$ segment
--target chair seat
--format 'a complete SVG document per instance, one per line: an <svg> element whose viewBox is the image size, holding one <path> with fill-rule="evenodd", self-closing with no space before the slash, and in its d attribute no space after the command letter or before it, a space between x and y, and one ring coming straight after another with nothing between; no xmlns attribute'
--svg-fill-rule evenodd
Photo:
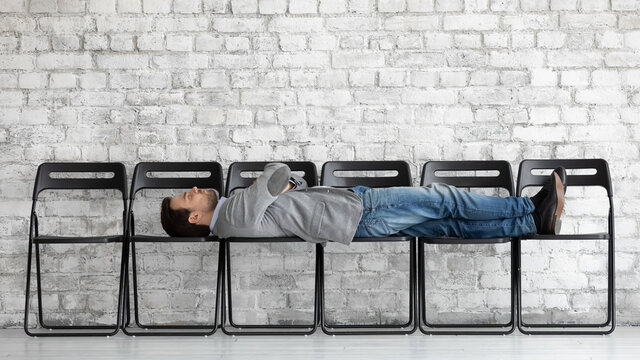
<svg viewBox="0 0 640 360"><path fill-rule="evenodd" d="M446 237L420 237L420 240L430 244L493 244L508 243L513 239L510 237L488 238L468 238Z"/></svg>
<svg viewBox="0 0 640 360"><path fill-rule="evenodd" d="M48 236L38 236L33 238L33 242L37 244L81 244L104 243L115 243L123 241L123 235L115 235L113 236L104 236L82 237Z"/></svg>
<svg viewBox="0 0 640 360"><path fill-rule="evenodd" d="M357 237L353 238L352 242L356 243L363 242L401 242L410 241L414 239L414 237L410 236L390 236L388 237Z"/></svg>
<svg viewBox="0 0 640 360"><path fill-rule="evenodd" d="M519 239L522 240L605 240L609 239L609 233L592 233L590 234L572 234L550 235L543 235L539 234L524 236Z"/></svg>
<svg viewBox="0 0 640 360"><path fill-rule="evenodd" d="M294 242L306 242L305 240L299 237L268 237L264 238L260 237L231 237L224 240L228 242L245 243L273 243Z"/></svg>
<svg viewBox="0 0 640 360"><path fill-rule="evenodd" d="M130 241L134 243L139 242L176 242L180 243L187 242L215 242L220 240L216 236L199 237L174 237L160 236L140 235L130 236Z"/></svg>

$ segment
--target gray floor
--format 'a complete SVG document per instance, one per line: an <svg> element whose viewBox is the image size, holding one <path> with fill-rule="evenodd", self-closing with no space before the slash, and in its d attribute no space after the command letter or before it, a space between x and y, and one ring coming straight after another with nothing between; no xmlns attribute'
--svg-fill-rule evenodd
<svg viewBox="0 0 640 360"><path fill-rule="evenodd" d="M308 337L230 337L218 333L211 337L130 337L120 334L111 338L30 338L18 329L0 330L0 358L35 359L128 359L132 358L149 359L243 359L261 360L270 359L487 359L640 359L640 327L619 327L611 336L528 336L517 334L506 336L427 336L416 334L409 336L339 336L333 337L318 333Z"/></svg>

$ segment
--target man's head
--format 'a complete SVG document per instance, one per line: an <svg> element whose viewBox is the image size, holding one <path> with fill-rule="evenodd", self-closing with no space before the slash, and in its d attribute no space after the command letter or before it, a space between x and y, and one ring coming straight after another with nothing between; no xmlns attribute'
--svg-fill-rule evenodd
<svg viewBox="0 0 640 360"><path fill-rule="evenodd" d="M212 190L202 190L194 187L189 191L173 197L167 197L163 199L161 211L161 222L164 230L171 236L177 237L181 236L192 237L196 237L207 236L210 232L209 226L218 200L216 193Z"/></svg>

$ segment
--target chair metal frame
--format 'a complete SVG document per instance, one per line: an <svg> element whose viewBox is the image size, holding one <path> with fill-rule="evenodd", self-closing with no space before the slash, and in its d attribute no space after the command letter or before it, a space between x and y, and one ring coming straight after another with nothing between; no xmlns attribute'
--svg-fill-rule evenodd
<svg viewBox="0 0 640 360"><path fill-rule="evenodd" d="M318 244L315 245L316 254L314 295L313 324L289 325L245 324L234 323L231 283L231 258L230 247L232 243L272 243L305 242L300 237L274 237L258 238L235 237L223 239L224 247L224 267L225 275L222 282L221 293L222 302L221 329L226 335L309 335L315 333L319 322L318 278L319 270L318 252L322 251L322 245ZM269 162L234 162L229 166L226 187L226 195L230 196L235 190L248 187L253 183L254 177L243 177L241 173L250 172L262 172L264 168ZM317 168L313 162L303 161L282 161L294 172L304 171L303 178L307 181L307 185L311 187L317 185ZM229 321L227 326L227 316Z"/></svg>
<svg viewBox="0 0 640 360"><path fill-rule="evenodd" d="M393 242L408 242L410 267L409 274L409 314L407 322L399 325L381 324L332 324L327 322L325 318L324 281L324 248L319 253L320 285L319 289L320 297L320 322L322 331L329 335L406 335L411 334L417 330L416 294L416 237L395 235L387 237L356 237L351 242L358 243ZM322 168L321 185L344 188L360 185L371 187L412 186L410 169L408 163L404 161L330 161L324 163ZM355 171L359 172L376 171L397 171L397 176L348 176L344 177L335 175L335 171Z"/></svg>
<svg viewBox="0 0 640 360"><path fill-rule="evenodd" d="M126 234L125 218L127 207L127 186L126 169L122 163L61 163L43 163L38 168L33 191L30 225L25 297L24 330L27 335L34 337L65 336L113 336L119 332L122 307L121 301L123 292L122 281L124 265L124 246ZM40 262L40 244L116 244L122 242L120 277L118 293L116 324L111 326L105 325L49 325L44 320L42 304L42 288ZM39 194L45 190L99 190L101 189L111 189L120 191L122 195L123 205L122 221L123 225L123 235L110 236L40 236L36 208ZM32 259L32 250L35 245L38 310L38 322L41 327L48 330L47 332L29 330L30 290ZM51 173L114 173L112 178L52 178Z"/></svg>
<svg viewBox="0 0 640 360"><path fill-rule="evenodd" d="M468 239L453 237L431 237L425 236L418 239L419 267L419 310L420 316L419 327L421 332L428 335L506 335L512 333L515 329L515 314L516 292L515 240L510 237L504 237L484 239ZM510 244L511 249L511 309L509 322L492 324L448 323L429 323L426 317L427 313L426 309L425 259L425 244L467 244L471 245L478 244ZM508 162L497 160L481 160L479 161L428 161L423 167L421 185L427 185L438 182L465 188L499 188L507 190L509 196L513 196L514 190L511 166ZM498 171L498 175L494 176L436 176L438 171Z"/></svg>
<svg viewBox="0 0 640 360"><path fill-rule="evenodd" d="M519 196L526 187L535 186L542 186L547 180L549 176L541 175L533 175L532 170L553 169L562 165L566 170L595 169L597 173L589 175L579 175L567 174L566 186L598 186L606 189L609 202L608 229L606 233L560 235L541 235L523 236L518 239L517 273L518 299L518 316L517 323L519 331L525 334L532 335L540 334L547 335L609 335L615 330L615 241L614 220L613 191L608 164L605 159L525 159L520 163L517 184L517 192ZM547 324L533 324L524 322L522 314L521 260L520 242L529 240L549 241L560 240L569 240L584 241L607 240L608 244L608 278L607 317L604 322L593 324L563 324L559 323Z"/></svg>
<svg viewBox="0 0 640 360"><path fill-rule="evenodd" d="M213 335L218 327L218 316L220 300L220 287L222 280L222 254L224 248L221 241L216 236L198 237L180 237L158 236L136 235L133 207L136 194L145 189L188 189L196 186L202 188L211 188L217 190L219 194L223 193L222 167L218 162L143 162L137 164L133 175L127 220L127 234L125 248L125 260L123 304L127 310L123 314L122 329L125 334L133 336L163 336L186 335L206 336ZM219 243L219 255L214 322L210 325L160 325L144 324L140 321L138 301L138 287L135 248L135 243ZM130 326L129 260L129 249L131 249L132 270L134 305L134 320L137 327L143 330L137 330ZM210 172L209 177L148 177L149 172L189 173L194 172Z"/></svg>

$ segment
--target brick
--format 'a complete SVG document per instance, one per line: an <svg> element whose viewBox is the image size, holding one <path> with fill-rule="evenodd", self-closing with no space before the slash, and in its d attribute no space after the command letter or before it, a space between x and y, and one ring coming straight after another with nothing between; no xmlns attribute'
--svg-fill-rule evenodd
<svg viewBox="0 0 640 360"><path fill-rule="evenodd" d="M264 127L260 129L251 128L245 129L237 129L233 130L232 135L232 141L236 143L247 143L245 142L259 143L273 141L283 141L285 138L283 129L279 127Z"/></svg>
<svg viewBox="0 0 640 360"><path fill-rule="evenodd" d="M127 17L104 17L97 17L96 21L97 31L101 33L117 32L118 33L129 33L150 32L152 29L153 19L149 18Z"/></svg>
<svg viewBox="0 0 640 360"><path fill-rule="evenodd" d="M263 32L266 28L266 24L264 19L260 18L221 18L217 19L214 19L212 25L213 29L219 32Z"/></svg>
<svg viewBox="0 0 640 360"><path fill-rule="evenodd" d="M569 91L554 88L534 89L523 88L518 90L518 102L522 104L543 105L563 105L569 103L571 100L571 95Z"/></svg>
<svg viewBox="0 0 640 360"><path fill-rule="evenodd" d="M47 84L47 73L24 73L19 75L18 82L20 88L27 89L32 89L45 88Z"/></svg>
<svg viewBox="0 0 640 360"><path fill-rule="evenodd" d="M231 0L231 7L232 13L236 14L251 13L258 13L258 0Z"/></svg>
<svg viewBox="0 0 640 360"><path fill-rule="evenodd" d="M165 72L152 72L146 73L141 74L139 80L140 88L147 89L164 89L169 87L171 83L170 74L166 74Z"/></svg>
<svg viewBox="0 0 640 360"><path fill-rule="evenodd" d="M347 10L346 4L346 0L319 0L319 12L325 14L332 14L345 13Z"/></svg>
<svg viewBox="0 0 640 360"><path fill-rule="evenodd" d="M512 90L508 89L496 88L475 87L473 88L466 88L461 91L461 95L462 101L474 105L509 105L515 103L515 95Z"/></svg>
<svg viewBox="0 0 640 360"><path fill-rule="evenodd" d="M183 18L157 18L155 22L155 30L164 32L187 31L204 31L208 30L209 26L209 19L202 17L185 17Z"/></svg>
<svg viewBox="0 0 640 360"><path fill-rule="evenodd" d="M338 52L332 54L332 64L334 68L367 67L383 67L385 62L384 58L384 54L378 53L356 53Z"/></svg>
<svg viewBox="0 0 640 360"><path fill-rule="evenodd" d="M225 119L225 115L223 110L215 108L211 108L209 109L205 108L203 109L197 109L196 118L196 123L204 125L219 125L224 123Z"/></svg>
<svg viewBox="0 0 640 360"><path fill-rule="evenodd" d="M276 68L322 68L327 67L329 63L329 59L327 54L319 52L307 52L309 53L285 55L274 55L273 62L273 66Z"/></svg>
<svg viewBox="0 0 640 360"><path fill-rule="evenodd" d="M299 32L303 33L318 32L322 31L323 27L323 19L319 18L291 18L277 17L272 19L271 19L268 25L268 31L273 32L280 32L295 33Z"/></svg>
<svg viewBox="0 0 640 360"><path fill-rule="evenodd" d="M378 0L378 11L383 13L386 12L403 12L406 8L406 4L405 0Z"/></svg>
<svg viewBox="0 0 640 360"><path fill-rule="evenodd" d="M157 33L146 33L148 34L139 35L137 38L137 44L138 50L143 51L158 51L163 49L164 45L164 38L163 34Z"/></svg>
<svg viewBox="0 0 640 360"><path fill-rule="evenodd" d="M469 30L484 31L497 29L498 25L499 17L494 15L445 15L443 21L444 30Z"/></svg>
<svg viewBox="0 0 640 360"><path fill-rule="evenodd" d="M452 90L445 90L431 89L429 90L406 90L402 92L402 103L407 104L438 104L442 105L449 104L453 104L457 102L457 92Z"/></svg>
<svg viewBox="0 0 640 360"><path fill-rule="evenodd" d="M259 13L264 14L284 14L287 9L287 0L259 0Z"/></svg>
<svg viewBox="0 0 640 360"><path fill-rule="evenodd" d="M384 23L384 30L401 31L409 31L414 30L418 31L431 30L435 30L439 29L439 20L438 16L394 16L386 19Z"/></svg>
<svg viewBox="0 0 640 360"><path fill-rule="evenodd" d="M503 22L507 29L512 30L551 30L557 28L557 15L522 14L524 15L507 15L503 16Z"/></svg>
<svg viewBox="0 0 640 360"><path fill-rule="evenodd" d="M228 88L228 81L225 72L221 71L206 71L201 76L201 86L204 88Z"/></svg>
<svg viewBox="0 0 640 360"><path fill-rule="evenodd" d="M203 9L205 13L209 12L216 13L227 13L229 10L227 4L228 6L228 1L226 0L204 0L203 3Z"/></svg>
<svg viewBox="0 0 640 360"><path fill-rule="evenodd" d="M164 69L171 68L194 69L208 68L209 59L207 55L197 54L189 54L187 55L165 55L153 56L152 63L159 68Z"/></svg>
<svg viewBox="0 0 640 360"><path fill-rule="evenodd" d="M576 102L580 104L596 104L603 105L607 104L612 105L619 105L628 104L627 95L624 91L613 89L601 88L603 89L592 89L580 90L576 92Z"/></svg>
<svg viewBox="0 0 640 360"><path fill-rule="evenodd" d="M0 32L5 32L9 31L14 32L19 32L23 33L32 31L35 29L36 23L34 19L26 17L16 17L8 16L3 14L2 19L0 22Z"/></svg>
<svg viewBox="0 0 640 360"><path fill-rule="evenodd" d="M554 48L559 48L563 47L566 39L566 33L557 31L546 31L537 33L537 41L538 47L556 49Z"/></svg>
<svg viewBox="0 0 640 360"><path fill-rule="evenodd" d="M585 70L575 70L571 71L563 71L561 74L561 84L564 86L570 86L583 87L589 85L589 72Z"/></svg>
<svg viewBox="0 0 640 360"><path fill-rule="evenodd" d="M592 86L596 87L605 86L612 86L619 87L621 83L621 78L618 72L613 70L596 70L591 73L592 81Z"/></svg>
<svg viewBox="0 0 640 360"><path fill-rule="evenodd" d="M191 36L179 35L167 35L166 42L166 46L167 50L172 51L192 51L192 45L193 41Z"/></svg>
<svg viewBox="0 0 640 360"><path fill-rule="evenodd" d="M518 126L513 127L513 138L522 141L556 142L562 142L567 140L567 128L560 126L537 127L531 126L526 126L524 127Z"/></svg>
<svg viewBox="0 0 640 360"><path fill-rule="evenodd" d="M29 12L34 13L45 13L56 12L57 10L57 4L55 1L47 0L31 0L29 4Z"/></svg>
<svg viewBox="0 0 640 360"><path fill-rule="evenodd" d="M214 67L218 68L227 69L241 69L245 68L250 69L261 68L265 68L269 66L269 60L267 56L263 55L213 55L213 63Z"/></svg>
<svg viewBox="0 0 640 360"><path fill-rule="evenodd" d="M103 35L91 34L86 34L84 37L84 50L104 50L108 49L108 37Z"/></svg>
<svg viewBox="0 0 640 360"><path fill-rule="evenodd" d="M558 123L560 119L559 115L558 108L554 107L533 107L530 109L529 116L532 124L541 124Z"/></svg>
<svg viewBox="0 0 640 360"><path fill-rule="evenodd" d="M43 17L38 20L39 26L41 30L47 33L60 34L81 34L88 31L95 30L92 22L89 17L71 17Z"/></svg>
<svg viewBox="0 0 640 360"><path fill-rule="evenodd" d="M116 35L110 35L110 46L111 50L119 52L129 52L134 50L134 40L132 35L124 34L120 34Z"/></svg>
<svg viewBox="0 0 640 360"><path fill-rule="evenodd" d="M87 9L89 13L116 13L116 0L89 0Z"/></svg>
<svg viewBox="0 0 640 360"><path fill-rule="evenodd" d="M225 47L227 51L232 52L242 51L246 51L250 50L250 47L249 38L245 37L229 37L225 39Z"/></svg>
<svg viewBox="0 0 640 360"><path fill-rule="evenodd" d="M0 74L0 88L14 88L18 86L18 83L17 78L15 74Z"/></svg>
<svg viewBox="0 0 640 360"><path fill-rule="evenodd" d="M560 28L575 29L599 29L614 28L616 25L616 15L612 14L565 14L560 16Z"/></svg>
<svg viewBox="0 0 640 360"><path fill-rule="evenodd" d="M142 8L144 13L167 13L171 12L171 0L142 0Z"/></svg>
<svg viewBox="0 0 640 360"><path fill-rule="evenodd" d="M46 36L35 36L23 35L21 38L20 47L23 53L25 52L49 50L49 38Z"/></svg>
<svg viewBox="0 0 640 360"><path fill-rule="evenodd" d="M632 52L610 52L605 57L605 64L610 67L636 67L640 66L640 55Z"/></svg>
<svg viewBox="0 0 640 360"><path fill-rule="evenodd" d="M25 7L25 0L4 0L0 5L0 13L22 12L24 11Z"/></svg>
<svg viewBox="0 0 640 360"><path fill-rule="evenodd" d="M462 49L467 49L480 48L482 43L481 35L477 34L454 34L454 47Z"/></svg>
<svg viewBox="0 0 640 360"><path fill-rule="evenodd" d="M119 13L141 13L142 11L142 0L118 0L117 9Z"/></svg>
<svg viewBox="0 0 640 360"><path fill-rule="evenodd" d="M261 90L249 90L241 92L241 103L244 105L275 106L281 105L295 105L295 93L290 91Z"/></svg>
<svg viewBox="0 0 640 360"><path fill-rule="evenodd" d="M292 14L313 14L317 13L318 0L290 0L289 7L289 12Z"/></svg>
<svg viewBox="0 0 640 360"><path fill-rule="evenodd" d="M196 51L217 51L223 49L224 40L222 37L206 34L201 34L196 37L195 42L195 47Z"/></svg>
<svg viewBox="0 0 640 360"><path fill-rule="evenodd" d="M129 54L127 55L97 55L97 64L99 68L104 69L141 69L148 68L149 64L149 59L148 55L137 55Z"/></svg>
<svg viewBox="0 0 640 360"><path fill-rule="evenodd" d="M175 13L188 14L200 13L202 11L200 1L196 0L174 0L173 9Z"/></svg>
<svg viewBox="0 0 640 360"><path fill-rule="evenodd" d="M334 107L345 106L352 102L352 98L350 92L346 90L312 91L314 90L303 90L298 93L298 101L300 105L323 106L330 106Z"/></svg>
<svg viewBox="0 0 640 360"><path fill-rule="evenodd" d="M38 56L36 60L37 67L41 69L54 69L58 70L73 69L89 69L93 67L91 56L88 54L77 55L57 54L44 54Z"/></svg>
<svg viewBox="0 0 640 360"><path fill-rule="evenodd" d="M246 110L227 110L227 116L226 121L227 125L251 125L253 122L253 112Z"/></svg>
<svg viewBox="0 0 640 360"><path fill-rule="evenodd" d="M33 70L33 56L27 55L0 55L0 69L5 70Z"/></svg>
<svg viewBox="0 0 640 360"><path fill-rule="evenodd" d="M495 67L520 68L524 67L529 68L534 68L541 67L544 62L544 53L536 50L526 50L524 51L498 52L496 51L491 52L490 57L490 64Z"/></svg>
<svg viewBox="0 0 640 360"><path fill-rule="evenodd" d="M375 30L379 28L379 23L378 19L367 17L357 17L341 18L335 17L337 18L327 18L325 28L331 31L366 31Z"/></svg>
<svg viewBox="0 0 640 360"><path fill-rule="evenodd" d="M542 68L536 69L531 69L531 85L538 87L553 86L551 87L556 86L558 81L558 77L557 72L550 69Z"/></svg>
<svg viewBox="0 0 640 360"><path fill-rule="evenodd" d="M599 52L587 51L552 51L547 54L547 62L549 66L554 67L597 67L601 66L603 58Z"/></svg>

